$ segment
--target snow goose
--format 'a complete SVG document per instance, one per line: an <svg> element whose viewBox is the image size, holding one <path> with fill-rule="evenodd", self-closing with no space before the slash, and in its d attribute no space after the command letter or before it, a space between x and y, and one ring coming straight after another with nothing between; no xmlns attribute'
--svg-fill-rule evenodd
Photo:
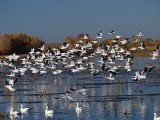
<svg viewBox="0 0 160 120"><path fill-rule="evenodd" d="M79 67L77 65L75 69L73 68L71 69L71 73L75 73L81 71L77 68Z"/></svg>
<svg viewBox="0 0 160 120"><path fill-rule="evenodd" d="M14 70L9 70L14 73L18 73L20 71L15 67L17 66L14 66Z"/></svg>
<svg viewBox="0 0 160 120"><path fill-rule="evenodd" d="M125 38L124 40L120 41L120 45L126 45L130 40L130 38Z"/></svg>
<svg viewBox="0 0 160 120"><path fill-rule="evenodd" d="M152 60L157 60L159 58L154 55L153 54L151 58L148 58Z"/></svg>
<svg viewBox="0 0 160 120"><path fill-rule="evenodd" d="M20 56L19 56L14 53L15 54L10 55L6 57L9 61L17 61Z"/></svg>
<svg viewBox="0 0 160 120"><path fill-rule="evenodd" d="M150 67L148 71L148 67L144 67L144 68L141 72L141 74L139 71L135 72L136 75L131 79L133 79L137 81L137 80L146 79L146 75L147 71L149 72L150 70L151 72ZM152 67L152 69L153 69L153 68Z"/></svg>
<svg viewBox="0 0 160 120"><path fill-rule="evenodd" d="M122 37L120 35L116 35L117 40L118 39Z"/></svg>
<svg viewBox="0 0 160 120"><path fill-rule="evenodd" d="M30 68L30 69L32 72L32 74L35 74L39 72L39 70L33 67Z"/></svg>
<svg viewBox="0 0 160 120"><path fill-rule="evenodd" d="M81 38L87 40L88 38L88 34L84 34L83 38Z"/></svg>
<svg viewBox="0 0 160 120"><path fill-rule="evenodd" d="M137 81L141 80L139 71L137 71L136 73L135 71L135 75L132 79L135 81Z"/></svg>
<svg viewBox="0 0 160 120"><path fill-rule="evenodd" d="M107 34L114 35L115 35L115 33L113 29L112 31Z"/></svg>
<svg viewBox="0 0 160 120"><path fill-rule="evenodd" d="M140 47L137 48L140 48L142 50L146 50L146 45L145 47L144 41L142 42Z"/></svg>
<svg viewBox="0 0 160 120"><path fill-rule="evenodd" d="M154 113L154 120L160 120L160 117L157 117L156 113Z"/></svg>
<svg viewBox="0 0 160 120"><path fill-rule="evenodd" d="M78 70L83 71L87 69L87 68L83 66L80 64L78 68Z"/></svg>
<svg viewBox="0 0 160 120"><path fill-rule="evenodd" d="M151 55L153 56L149 59L151 59L154 60L158 58L159 54L159 46L157 46L157 49L154 49Z"/></svg>
<svg viewBox="0 0 160 120"><path fill-rule="evenodd" d="M53 110L48 110L48 106L46 106L45 112L45 116L48 117L52 117L54 112Z"/></svg>
<svg viewBox="0 0 160 120"><path fill-rule="evenodd" d="M115 73L110 71L109 77L104 77L110 80L115 80L115 76L114 78Z"/></svg>
<svg viewBox="0 0 160 120"><path fill-rule="evenodd" d="M47 72L45 69L42 69L38 72L41 72L39 74L40 76L48 73Z"/></svg>
<svg viewBox="0 0 160 120"><path fill-rule="evenodd" d="M34 54L35 53L35 49L33 48L31 48L31 52L30 50L29 54Z"/></svg>
<svg viewBox="0 0 160 120"><path fill-rule="evenodd" d="M140 30L139 33L137 36L141 37L144 36Z"/></svg>
<svg viewBox="0 0 160 120"><path fill-rule="evenodd" d="M29 68L21 67L23 68L18 68L20 75L24 75L25 73L28 69Z"/></svg>
<svg viewBox="0 0 160 120"><path fill-rule="evenodd" d="M10 92L12 92L16 91L15 87L14 89L12 85L6 85L3 87L7 88Z"/></svg>
<svg viewBox="0 0 160 120"><path fill-rule="evenodd" d="M70 68L71 68L75 66L75 61L73 59L70 64L65 67Z"/></svg>
<svg viewBox="0 0 160 120"><path fill-rule="evenodd" d="M78 93L82 93L80 94L86 95L86 88L85 87L76 91Z"/></svg>
<svg viewBox="0 0 160 120"><path fill-rule="evenodd" d="M78 113L82 112L82 107L79 107L79 103L77 103L77 105L75 109L77 113L78 111Z"/></svg>
<svg viewBox="0 0 160 120"><path fill-rule="evenodd" d="M138 43L139 41L139 39L135 39L135 41L133 42Z"/></svg>
<svg viewBox="0 0 160 120"><path fill-rule="evenodd" d="M64 42L60 48L60 49L64 50L62 49L66 49L71 45L69 44L65 42Z"/></svg>
<svg viewBox="0 0 160 120"><path fill-rule="evenodd" d="M125 64L124 69L128 70L126 71L129 72L131 71L131 62L126 62L126 66Z"/></svg>
<svg viewBox="0 0 160 120"><path fill-rule="evenodd" d="M102 31L100 29L100 31L96 37L97 39L101 39L102 37Z"/></svg>
<svg viewBox="0 0 160 120"><path fill-rule="evenodd" d="M66 99L67 99L71 101L75 101L74 100L71 96L70 97L68 93L65 94L60 97Z"/></svg>
<svg viewBox="0 0 160 120"><path fill-rule="evenodd" d="M9 85L14 86L14 85L17 81L18 78L17 77L14 79L6 79L6 84Z"/></svg>
<svg viewBox="0 0 160 120"><path fill-rule="evenodd" d="M23 105L21 103L20 107L21 105L20 110L21 113L25 113L30 112L28 111L32 108L23 108Z"/></svg>
<svg viewBox="0 0 160 120"><path fill-rule="evenodd" d="M131 50L130 51L133 53L138 49L134 47L133 47L129 49Z"/></svg>
<svg viewBox="0 0 160 120"><path fill-rule="evenodd" d="M45 50L45 46L43 44L39 49L39 50L44 51Z"/></svg>
<svg viewBox="0 0 160 120"><path fill-rule="evenodd" d="M10 108L9 114L12 116L20 116L22 114L20 112L16 111L15 112L13 108Z"/></svg>
<svg viewBox="0 0 160 120"><path fill-rule="evenodd" d="M60 70L54 70L56 71L52 71L53 76L54 75L58 75L64 71Z"/></svg>

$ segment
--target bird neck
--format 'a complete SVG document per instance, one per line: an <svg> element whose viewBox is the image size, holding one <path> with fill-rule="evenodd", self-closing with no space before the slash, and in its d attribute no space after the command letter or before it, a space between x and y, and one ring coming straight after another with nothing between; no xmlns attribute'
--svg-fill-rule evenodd
<svg viewBox="0 0 160 120"><path fill-rule="evenodd" d="M156 119L156 112L154 115L154 119Z"/></svg>
<svg viewBox="0 0 160 120"><path fill-rule="evenodd" d="M79 105L77 102L77 107L78 109Z"/></svg>

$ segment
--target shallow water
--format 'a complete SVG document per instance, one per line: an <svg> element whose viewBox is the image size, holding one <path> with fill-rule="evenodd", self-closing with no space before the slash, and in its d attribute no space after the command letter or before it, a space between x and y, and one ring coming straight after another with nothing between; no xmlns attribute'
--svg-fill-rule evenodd
<svg viewBox="0 0 160 120"><path fill-rule="evenodd" d="M114 81L108 80L104 78L110 74L106 73L103 73L94 77L87 71L79 73L71 74L66 70L59 75L55 76L48 74L40 76L36 75L32 75L28 73L18 79L18 81L15 86L16 92L12 93L8 91L4 88L5 80L7 78L5 75L9 68L0 67L0 74L1 78L0 83L0 111L5 113L5 119L11 119L8 114L11 107L18 111L19 111L21 103L25 107L31 107L31 111L28 113L21 116L16 119L31 120L47 120L44 113L46 104L50 109L54 110L54 114L53 118L49 118L47 119L62 120L112 120L153 120L153 113L156 112L158 117L160 114L160 70L159 72L160 65L159 61L148 60L150 59L146 57L136 57L133 61L133 69L129 74L124 70L119 71L116 76L116 80ZM136 70L142 70L145 65L155 65L156 69L147 74L147 79L140 81L134 81L131 79L135 74ZM73 86L77 89L81 89L85 86L87 90L86 95L81 94L71 91L70 96L75 100L71 101L66 99L60 99L60 96L64 95L67 90ZM77 101L82 108L82 112L77 114L75 110ZM142 92L135 92L136 88L142 90Z"/></svg>

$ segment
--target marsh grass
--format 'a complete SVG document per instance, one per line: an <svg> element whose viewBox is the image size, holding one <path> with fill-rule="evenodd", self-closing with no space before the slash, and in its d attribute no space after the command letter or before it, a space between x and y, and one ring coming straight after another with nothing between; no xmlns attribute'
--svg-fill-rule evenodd
<svg viewBox="0 0 160 120"><path fill-rule="evenodd" d="M33 48L37 49L45 43L39 38L35 36L34 35L30 36L24 33L15 33L13 34L6 34L0 35L0 55L6 55L15 53L18 54L23 54L28 53L31 49L31 48L35 47Z"/></svg>

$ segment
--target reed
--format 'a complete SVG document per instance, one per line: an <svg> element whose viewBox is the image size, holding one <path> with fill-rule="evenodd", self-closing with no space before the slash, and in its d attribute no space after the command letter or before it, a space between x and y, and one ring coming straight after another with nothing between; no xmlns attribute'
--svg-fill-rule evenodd
<svg viewBox="0 0 160 120"><path fill-rule="evenodd" d="M6 55L15 53L18 54L23 54L28 53L31 49L31 48L35 47L33 48L37 49L45 43L39 38L33 35L31 36L24 33L15 33L13 34L4 34L0 35L0 55Z"/></svg>

